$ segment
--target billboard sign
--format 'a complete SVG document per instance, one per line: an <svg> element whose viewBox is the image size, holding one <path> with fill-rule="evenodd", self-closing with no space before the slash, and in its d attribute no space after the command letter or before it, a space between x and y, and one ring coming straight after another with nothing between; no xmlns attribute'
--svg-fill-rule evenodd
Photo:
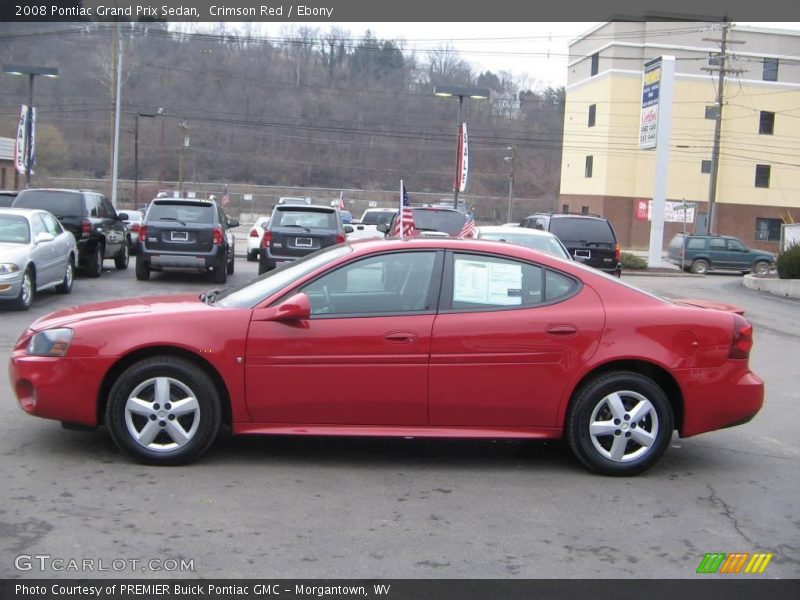
<svg viewBox="0 0 800 600"><path fill-rule="evenodd" d="M639 145L640 149L651 149L656 147L657 143L658 114L662 69L662 59L658 58L645 63L642 84L642 100L640 116L640 134Z"/></svg>
<svg viewBox="0 0 800 600"><path fill-rule="evenodd" d="M665 201L664 222L680 222L695 223L696 204L688 202L673 202ZM636 220L652 220L652 200L637 200L636 205Z"/></svg>

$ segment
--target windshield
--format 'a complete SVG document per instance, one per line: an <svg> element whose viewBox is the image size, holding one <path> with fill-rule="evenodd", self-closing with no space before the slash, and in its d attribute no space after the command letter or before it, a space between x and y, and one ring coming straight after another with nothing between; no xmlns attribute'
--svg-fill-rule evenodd
<svg viewBox="0 0 800 600"><path fill-rule="evenodd" d="M320 267L352 252L352 248L345 244L339 244L308 255L302 258L284 265L254 278L242 285L228 288L216 295L214 305L229 308L252 308L268 297L281 290L288 287L301 278Z"/></svg>
<svg viewBox="0 0 800 600"><path fill-rule="evenodd" d="M0 215L0 243L11 243L26 244L30 243L30 232L27 219L21 216L9 215Z"/></svg>
<svg viewBox="0 0 800 600"><path fill-rule="evenodd" d="M452 210L420 209L413 209L414 227L421 231L437 231L446 233L450 235L456 235L460 234L466 220L466 215L460 212Z"/></svg>
<svg viewBox="0 0 800 600"><path fill-rule="evenodd" d="M80 193L74 192L39 190L24 190L19 194L14 202L13 206L21 208L32 208L46 210L59 218L66 217L80 217L82 214L82 198Z"/></svg>
<svg viewBox="0 0 800 600"><path fill-rule="evenodd" d="M496 232L484 233L482 231L479 238L484 239L502 241L528 247L561 258L571 260L570 256L563 246L556 238L544 235L533 235L521 233L513 230L508 232Z"/></svg>

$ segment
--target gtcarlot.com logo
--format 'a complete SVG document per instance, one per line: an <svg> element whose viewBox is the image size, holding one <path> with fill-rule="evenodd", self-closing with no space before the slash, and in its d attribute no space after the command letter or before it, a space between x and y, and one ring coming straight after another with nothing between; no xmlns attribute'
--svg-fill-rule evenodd
<svg viewBox="0 0 800 600"><path fill-rule="evenodd" d="M699 574L762 574L773 557L773 553L706 553L696 571Z"/></svg>

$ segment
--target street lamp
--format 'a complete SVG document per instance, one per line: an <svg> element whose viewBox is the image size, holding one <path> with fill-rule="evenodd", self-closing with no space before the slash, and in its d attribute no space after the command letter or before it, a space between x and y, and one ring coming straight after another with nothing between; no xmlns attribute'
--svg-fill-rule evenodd
<svg viewBox="0 0 800 600"><path fill-rule="evenodd" d="M508 147L505 150L511 150L511 155L504 157L504 161L510 161L509 186L508 199L507 222L511 223L512 219L513 189L514 185L515 164L516 152L516 146Z"/></svg>
<svg viewBox="0 0 800 600"><path fill-rule="evenodd" d="M486 88L476 88L453 86L435 86L434 91L434 95L442 97L458 97L459 101L458 112L458 136L457 140L460 139L461 133L463 103L464 97L475 99L486 99L490 97L490 91ZM458 155L458 141L457 143L456 168L454 183L454 208L458 209L458 198L460 183L460 175L459 170L460 158Z"/></svg>
<svg viewBox="0 0 800 600"><path fill-rule="evenodd" d="M138 144L139 122L139 117L154 118L158 115L149 113L137 113L135 116L134 145L134 209L138 209ZM162 113L163 109L159 109L158 114Z"/></svg>
<svg viewBox="0 0 800 600"><path fill-rule="evenodd" d="M28 109L29 113L26 122L26 131L25 133L27 142L26 149L26 187L30 187L31 181L33 138L33 106L34 78L38 75L53 78L58 78L58 68L15 65L3 65L3 72L14 75L29 75L29 96Z"/></svg>

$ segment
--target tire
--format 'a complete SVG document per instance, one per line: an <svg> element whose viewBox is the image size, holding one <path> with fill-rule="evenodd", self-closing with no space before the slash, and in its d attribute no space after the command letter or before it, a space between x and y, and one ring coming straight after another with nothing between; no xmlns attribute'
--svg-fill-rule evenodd
<svg viewBox="0 0 800 600"><path fill-rule="evenodd" d="M756 275L767 275L770 271L771 266L768 262L764 261L757 261L753 266L752 272Z"/></svg>
<svg viewBox="0 0 800 600"><path fill-rule="evenodd" d="M187 360L170 356L155 356L136 363L129 367L117 378L110 391L106 413L106 424L115 443L124 451L143 463L157 465L176 465L191 462L203 454L213 442L220 428L221 416L220 398L212 381L202 369Z"/></svg>
<svg viewBox="0 0 800 600"><path fill-rule="evenodd" d="M61 294L69 294L72 290L74 279L74 267L73 258L69 256L65 270L65 274L61 284L56 286L56 291Z"/></svg>
<svg viewBox="0 0 800 600"><path fill-rule="evenodd" d="M143 257L140 255L137 256L135 269L136 279L140 281L145 281L149 280L151 271L148 266Z"/></svg>
<svg viewBox="0 0 800 600"><path fill-rule="evenodd" d="M122 244L122 247L117 256L114 258L115 266L117 270L124 270L128 268L130 254L129 253L129 246L127 240Z"/></svg>
<svg viewBox="0 0 800 600"><path fill-rule="evenodd" d="M216 262L218 263L214 267L212 274L213 281L218 284L225 284L227 280L227 262L224 256Z"/></svg>
<svg viewBox="0 0 800 600"><path fill-rule="evenodd" d="M32 304L35 294L35 278L31 269L29 268L24 272L21 284L19 294L13 302L13 307L17 310L24 311L29 309Z"/></svg>
<svg viewBox="0 0 800 600"><path fill-rule="evenodd" d="M258 250L254 250L256 251L248 251L247 256L247 261L250 262L254 262L258 260Z"/></svg>
<svg viewBox="0 0 800 600"><path fill-rule="evenodd" d="M260 275L275 269L275 265L274 264L270 264L263 261L259 262L258 274Z"/></svg>
<svg viewBox="0 0 800 600"><path fill-rule="evenodd" d="M235 268L235 256L232 256L230 262L227 263L226 268L226 273L229 275L234 274Z"/></svg>
<svg viewBox="0 0 800 600"><path fill-rule="evenodd" d="M666 450L672 435L674 420L672 408L663 389L651 379L637 373L618 371L599 376L581 387L574 397L567 415L565 434L572 451L580 461L590 469L603 475L622 476L634 475L644 471L656 463ZM634 411L638 411L641 417L635 421Z"/></svg>
<svg viewBox="0 0 800 600"><path fill-rule="evenodd" d="M697 274L705 274L709 271L710 266L708 261L704 259L697 259L692 262L690 269L691 272Z"/></svg>
<svg viewBox="0 0 800 600"><path fill-rule="evenodd" d="M92 258L86 269L87 275L92 278L99 278L102 272L104 250L102 245L99 242L95 247Z"/></svg>

